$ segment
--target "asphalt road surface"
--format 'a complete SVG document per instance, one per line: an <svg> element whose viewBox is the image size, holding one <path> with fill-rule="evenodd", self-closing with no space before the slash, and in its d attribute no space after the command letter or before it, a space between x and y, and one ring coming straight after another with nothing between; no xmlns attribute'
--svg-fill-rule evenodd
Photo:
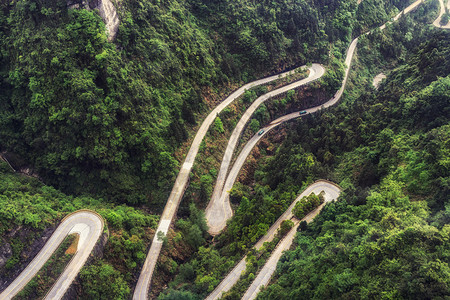
<svg viewBox="0 0 450 300"><path fill-rule="evenodd" d="M190 149L181 168L163 212L156 232L160 232L167 234L169 227L184 194L192 167L200 145L210 126L221 111L232 102L240 96L247 90L253 87L267 83L287 76L293 74L293 70L252 82L243 86L234 92L216 107L205 119L197 132ZM162 241L158 240L156 235L155 235L148 253L146 260L144 264L134 292L133 299L147 300L151 279L162 245Z"/></svg>
<svg viewBox="0 0 450 300"><path fill-rule="evenodd" d="M68 235L74 233L79 234L79 241L77 251L65 269L46 296L45 299L61 299L77 275L80 269L85 263L96 243L103 231L104 223L103 219L97 214L91 211L83 210L68 215L61 223L41 250L32 261L22 272L0 295L0 299L11 299L27 285L30 280L34 277Z"/></svg>
<svg viewBox="0 0 450 300"><path fill-rule="evenodd" d="M254 299L262 286L265 286L269 282L271 277L276 269L277 264L284 251L289 249L297 231L298 226L300 222L298 220L295 225L283 239L279 243L266 263L244 295L242 299ZM292 210L296 202L303 197L312 193L318 194L322 191L325 191L325 202L316 209L303 218L301 221L305 220L308 224L318 215L325 204L338 198L341 191L341 189L334 184L324 181L319 181L312 185L304 192L300 195L287 211L286 219L289 219L293 217ZM276 232L276 229L272 233L272 239ZM279 223L280 225L282 220L281 219Z"/></svg>
<svg viewBox="0 0 450 300"><path fill-rule="evenodd" d="M305 189L296 199L276 222L271 226L266 235L261 238L255 245L255 249L260 249L264 243L272 241L282 221L291 219L293 217L292 210L297 202L305 196L307 196L313 193L318 194L323 191L325 192L325 202L315 210L310 213L302 219L310 223L326 203L331 201L337 199L341 191L339 187L332 183L324 180L319 180ZM238 264L226 277L219 285L206 299L207 300L219 299L222 295L224 293L230 290L239 279L241 274L246 269L245 256ZM272 274L271 267L274 271L279 258L284 250L288 249L292 242L299 222L297 221L295 226L279 244L267 262L268 270L263 270L258 274L267 274L259 279L260 275L254 279L259 283L264 283L265 281L264 277Z"/></svg>
<svg viewBox="0 0 450 300"><path fill-rule="evenodd" d="M281 117L270 123L267 127L263 128L264 132L263 135L255 134L245 146L238 157L228 176L226 174L230 164L232 155L235 149L238 140L246 124L256 108L253 108L250 112L251 106L245 113L234 130L226 149L222 162L213 196L205 212L210 234L218 234L225 228L227 220L232 217L233 214L229 200L229 192L234 184L240 170L250 152L257 143L268 131L285 122L300 117L299 112L295 112ZM357 38L352 41L347 51L345 63L346 67L344 79L341 87L331 99L322 105L306 109L306 115L331 106L337 103L342 96L347 80L352 59L358 40ZM313 64L314 72L314 81L323 75L325 71L321 65L317 64ZM254 102L256 107L269 98L265 98L262 102L258 103ZM311 82L311 80L303 83L304 84ZM311 79L311 75L306 80ZM289 88L289 85L284 88ZM285 89L284 92L290 89ZM264 98L267 94L262 96Z"/></svg>
<svg viewBox="0 0 450 300"><path fill-rule="evenodd" d="M379 85L381 84L382 80L386 78L386 75L384 73L380 73L378 74L374 77L372 85L373 85L375 89L378 89Z"/></svg>
<svg viewBox="0 0 450 300"><path fill-rule="evenodd" d="M446 29L450 29L450 21L445 25L440 25L440 23L442 16L445 12L445 7L444 2L443 0L439 0L440 8L440 12L437 18L433 23L433 25L437 27ZM449 10L450 12L450 0L447 0L447 10Z"/></svg>
<svg viewBox="0 0 450 300"><path fill-rule="evenodd" d="M260 105L269 99L275 96L296 88L303 85L308 84L322 77L326 70L319 64L311 64L309 76L305 79L295 82L265 94L256 99L243 115L236 126L231 135L223 157L220 169L217 178L213 195L207 207L205 212L210 234L218 234L225 226L227 221L232 215L232 211L230 206L225 204L223 196L224 184L234 151L245 126L253 114Z"/></svg>
<svg viewBox="0 0 450 300"><path fill-rule="evenodd" d="M196 156L201 142L210 126L216 117L224 108L250 88L273 81L279 78L284 77L292 73L292 70L281 74L252 82L243 86L228 97L215 108L207 117L202 124L196 135L179 173L160 220L157 231L166 234L184 193L192 166ZM139 299L146 300L152 276L162 245L162 241L159 241L155 235L142 270L136 287L134 292L133 299ZM340 98L343 92L347 79L349 68L347 68L342 87L331 100L322 106L325 108L335 104ZM347 52L346 63L349 67L357 42L356 38L351 44ZM405 14L416 7L421 1L417 1L405 10ZM309 76L306 80L310 79L312 75L317 76L317 73ZM294 88L288 85L286 90ZM212 203L207 206L212 206ZM224 216L226 216L225 209Z"/></svg>

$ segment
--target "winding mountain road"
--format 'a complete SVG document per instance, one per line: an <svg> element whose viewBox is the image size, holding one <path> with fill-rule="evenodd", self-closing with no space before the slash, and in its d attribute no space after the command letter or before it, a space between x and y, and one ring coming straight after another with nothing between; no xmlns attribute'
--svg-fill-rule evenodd
<svg viewBox="0 0 450 300"><path fill-rule="evenodd" d="M0 294L0 300L13 298L31 280L50 257L67 235L77 232L80 236L77 252L46 296L46 299L61 299L86 261L103 231L104 221L99 215L92 211L82 210L69 215L64 219L38 254L19 276ZM256 135L245 146L227 177L227 173L236 144L244 126L257 107L271 97L315 80L323 75L323 67L318 64L313 64L308 78L291 84L262 96L256 100L259 104L245 112L239 124L241 129L235 129L229 141L222 165L224 170L221 174L215 189L213 199L208 206L207 214L213 233L221 230L233 211L229 205L228 192L231 188L246 158L261 137L272 129L286 121L299 117L298 112L289 114L274 121L267 126L263 135ZM201 142L218 113L240 96L248 89L290 75L293 71L288 71L281 74L275 75L246 84L234 92L216 107L205 119L198 131L179 173L160 220L157 231L166 234L184 193L193 164ZM133 299L146 299L152 276L162 244L155 235L135 290ZM296 232L293 228L278 246L244 297L244 299L253 299L261 286L267 283L283 250L289 247ZM234 274L233 279L221 283L215 291L219 291L218 295L231 288L238 279L245 265L245 260L242 260L229 275ZM308 114L333 105L338 102L342 95L348 76L349 68L347 66L342 86L333 98L320 107L306 109ZM271 228L268 233L254 246L258 248L266 241L271 240L282 220L283 216ZM444 0L439 0L440 6L440 12L438 17L432 24L439 28L450 29L450 22L443 26L439 23L445 11ZM349 66L358 41L357 37L348 48L345 63ZM394 21L416 8L424 0L418 0L409 6L395 17ZM332 187L322 187L326 193L332 195ZM310 214L306 218L313 218L319 211ZM450 0L447 0L447 9L450 10ZM386 24L378 28L384 29Z"/></svg>
<svg viewBox="0 0 450 300"><path fill-rule="evenodd" d="M248 109L234 130L226 149L212 198L205 212L210 234L218 234L225 228L227 220L232 217L233 213L229 200L229 192L233 186L241 168L252 149L265 134L272 129L285 122L299 117L299 112L295 112L281 117L272 122L267 126L263 128L264 132L262 135L256 133L245 146L239 155L228 176L225 176L231 162L231 157L235 149L238 139L242 133L244 126L258 106L270 97L260 96L261 100L257 102L259 98L254 102L255 106ZM341 87L331 99L322 105L311 108L305 110L308 114L313 113L325 108L332 106L338 102L342 96L347 80L350 68L346 66L343 82ZM349 67L351 62L358 40L357 38L352 41L347 51L345 63ZM313 78L316 80L324 75L325 69L319 64L313 64L312 69L314 72L314 77L308 77L307 79ZM312 82L313 80L308 81L294 86L294 84L284 87L283 91L274 90L277 95L302 85Z"/></svg>
<svg viewBox="0 0 450 300"><path fill-rule="evenodd" d="M73 213L65 217L45 245L31 262L20 274L0 295L0 300L11 299L18 293L28 284L57 249L67 236L74 233L79 234L79 239L77 251L65 269L46 296L45 299L61 299L77 275L79 271L85 263L103 231L104 225L103 217L94 212L86 210L82 210Z"/></svg>
<svg viewBox="0 0 450 300"><path fill-rule="evenodd" d="M276 234L278 229L283 221L293 218L292 210L297 202L304 197L314 193L318 195L320 192L324 191L325 202L302 219L309 223L317 216L325 204L338 198L341 190L338 186L330 182L323 180L319 180L306 188L292 203L289 207L270 228L267 233L255 244L254 248L258 250L262 247L264 243L272 241ZM246 268L246 258L245 256L217 287L206 299L207 300L219 299L222 295L231 289L237 282ZM274 270L279 259L283 251L289 248L295 235L295 234L299 221L296 221L296 225L290 231L286 237L281 241L268 261L270 268L263 272L258 273L263 275L259 275L254 279L259 281L257 282L265 283L266 277L270 274L269 279Z"/></svg>
<svg viewBox="0 0 450 300"><path fill-rule="evenodd" d="M176 180L159 222L158 227L156 232L161 232L166 235L168 230L186 189L190 171L191 171L194 161L199 149L200 145L210 126L221 111L240 96L247 90L253 87L271 82L294 73L292 70L280 74L261 79L245 85L234 92L216 107L206 118L203 122L194 139ZM145 261L134 292L133 299L146 300L148 297L148 292L153 272L162 247L162 241L158 239L156 233ZM309 79L313 76L310 74Z"/></svg>
<svg viewBox="0 0 450 300"><path fill-rule="evenodd" d="M225 226L227 221L232 215L232 211L231 207L224 197L224 192L230 190L235 180L227 190L228 186L224 186L226 177L233 154L243 130L253 114L261 104L277 95L279 95L303 85L308 84L324 76L325 70L321 64L311 64L313 65L309 68L310 72L309 76L305 79L295 82L265 94L256 99L244 113L232 133L225 151L217 178L213 195L207 207L205 212L210 234L218 234ZM232 174L237 176L238 169L236 174Z"/></svg>
<svg viewBox="0 0 450 300"><path fill-rule="evenodd" d="M446 29L450 29L450 21L445 25L440 25L441 20L443 15L444 14L446 9L443 0L439 0L440 7L440 11L438 16L436 20L433 23L434 26L437 27ZM450 0L447 0L447 11L450 12Z"/></svg>
<svg viewBox="0 0 450 300"><path fill-rule="evenodd" d="M236 145L245 125L256 108L250 107L239 122L232 134L226 149L221 165L213 195L206 209L206 217L209 227L209 233L213 235L220 233L225 228L227 220L232 217L233 213L229 200L229 193L246 158L257 143L268 131L289 120L299 118L299 112L292 113L279 118L263 128L264 132L262 135L256 134L248 143L241 152L235 164L228 175L227 174ZM351 63L358 41L358 36L351 43L347 50L345 62L346 67L343 81L341 87L331 99L322 105L311 108L305 110L308 114L316 112L319 110L335 105L341 98L346 86ZM410 5L394 17L393 21L398 20L401 16L414 10L423 0L418 0ZM275 95L265 96L271 93L259 97L254 103L256 107ZM317 71L323 75L324 70L319 70L319 67L323 69L322 65L316 64L312 64L316 66L315 75L317 78ZM439 0L441 4L441 10L438 20L442 16L444 7L442 0ZM286 89L277 93L277 95L293 88L286 85ZM388 22L379 27L380 31L386 28L386 24L393 22ZM370 32L364 33L369 35Z"/></svg>
<svg viewBox="0 0 450 300"><path fill-rule="evenodd" d="M289 120L300 117L299 112L295 112L279 118L273 121L263 129L264 131L263 135L255 134L244 147L238 157L229 174L223 187L221 195L215 206L217 210L215 213L216 218L220 218L221 215L226 217L221 218L220 225L215 228L216 230L221 227L225 227L227 219L233 215L229 201L229 191L232 187L243 164L253 148L258 142L268 131ZM295 235L295 231L293 228L277 247L242 299L254 299L262 286L268 283L284 250L289 248ZM315 112L323 108L329 107L337 103L342 95L347 81L352 59L359 39L355 38L350 45L347 51L345 62L346 66L344 79L341 87L336 93L333 98L326 102L324 105L305 110L307 114ZM239 280L240 275L245 269L245 257L207 298L208 300L217 299L225 292L231 289L234 284ZM418 0L409 6L395 17L394 21L398 20L401 16L414 10L423 0ZM269 230L268 235L273 235L276 230L284 219L284 214ZM386 28L386 24L379 27L382 30ZM254 248L259 249L261 245L256 244ZM298 222L295 227L297 229ZM288 211L292 210L289 207ZM308 222L313 219L309 219Z"/></svg>

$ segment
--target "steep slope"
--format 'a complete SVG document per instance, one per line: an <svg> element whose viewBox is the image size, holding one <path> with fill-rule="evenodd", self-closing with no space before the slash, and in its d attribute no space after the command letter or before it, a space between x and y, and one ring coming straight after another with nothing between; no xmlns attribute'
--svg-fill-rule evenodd
<svg viewBox="0 0 450 300"><path fill-rule="evenodd" d="M231 1L121 1L116 7L120 23L114 44L108 41L105 24L96 11L70 8L67 1L39 1L22 0L0 3L0 34L1 38L0 81L2 92L0 96L0 150L11 151L23 159L21 163L33 166L46 182L72 193L88 192L118 201L132 203L150 203L157 210L165 199L179 167L173 153L188 137L191 130L207 109L207 104L241 80L245 82L288 66L299 65L312 61L326 62L329 58L329 42L336 43L338 48L345 48L341 40L350 38L350 33L356 24L352 18L356 13L356 1L300 1L280 0L267 2ZM407 1L393 1L379 7L389 11L404 6Z"/></svg>
<svg viewBox="0 0 450 300"><path fill-rule="evenodd" d="M450 86L449 63L446 58L450 50L449 32L435 32L431 40L420 45L413 56L390 74L378 92L361 93L366 101L360 105L337 109L327 125L319 125L316 120L311 120L307 130L318 130L344 137L347 142L323 147L323 142L304 134L304 125L298 126L298 136L288 138L293 142L307 139L313 141L307 149L315 153L318 146L334 156L335 177L345 187L341 202L329 205L307 231L298 235L294 249L286 253L277 270L278 278L257 299L272 299L275 295L279 299L306 298L316 299L331 298L378 298L386 296L400 298L423 298L446 297L450 294L448 273L449 269L448 252L449 244L448 187L449 169L446 159L450 130L448 117L450 100L448 92ZM350 150L343 144L353 144Z"/></svg>

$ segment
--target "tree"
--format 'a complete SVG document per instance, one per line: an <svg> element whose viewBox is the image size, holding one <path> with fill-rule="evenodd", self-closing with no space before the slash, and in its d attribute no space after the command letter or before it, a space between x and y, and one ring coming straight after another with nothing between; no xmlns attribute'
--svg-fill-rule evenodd
<svg viewBox="0 0 450 300"><path fill-rule="evenodd" d="M259 130L260 126L260 124L258 120L256 119L251 119L249 126L252 132L255 133Z"/></svg>
<svg viewBox="0 0 450 300"><path fill-rule="evenodd" d="M200 181L200 199L205 202L207 201L212 194L213 188L213 180L212 176L208 173L201 176Z"/></svg>
<svg viewBox="0 0 450 300"><path fill-rule="evenodd" d="M307 229L307 222L303 220L304 221L301 221L298 228L299 228L299 231L306 231Z"/></svg>
<svg viewBox="0 0 450 300"><path fill-rule="evenodd" d="M193 266L189 263L186 263L180 266L180 275L184 281L192 281L194 278L195 280L195 271Z"/></svg>
<svg viewBox="0 0 450 300"><path fill-rule="evenodd" d="M224 133L224 130L222 120L218 117L216 117L214 121L214 130L219 133Z"/></svg>
<svg viewBox="0 0 450 300"><path fill-rule="evenodd" d="M84 267L80 273L80 279L82 282L88 299L128 299L130 292L128 285L119 271L115 269L110 265L101 261L96 264Z"/></svg>
<svg viewBox="0 0 450 300"><path fill-rule="evenodd" d="M290 220L283 220L281 224L279 230L278 228L277 236L279 236L281 238L285 236L292 228L294 225L294 223Z"/></svg>

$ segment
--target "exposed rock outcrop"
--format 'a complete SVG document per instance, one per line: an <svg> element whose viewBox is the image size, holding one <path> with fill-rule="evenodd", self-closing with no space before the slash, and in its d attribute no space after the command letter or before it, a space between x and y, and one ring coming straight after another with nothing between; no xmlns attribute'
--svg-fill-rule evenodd
<svg viewBox="0 0 450 300"><path fill-rule="evenodd" d="M19 257L19 261L17 262L12 270L5 270L4 268L0 268L0 291L4 290L25 268L39 252L56 229L56 226L52 226L41 232L28 228L23 228L19 226L13 228L6 232L4 239L0 239L0 243L3 245L0 249L0 255L6 258L10 258L12 254L10 243L12 239L16 239L26 246L21 252ZM31 245L26 241L33 238ZM39 237L35 237L36 233Z"/></svg>
<svg viewBox="0 0 450 300"><path fill-rule="evenodd" d="M12 255L12 251L11 247L9 243L2 243L4 242L0 243L0 268L3 268L7 261L11 256Z"/></svg>
<svg viewBox="0 0 450 300"><path fill-rule="evenodd" d="M97 9L106 26L108 33L108 40L113 40L117 33L120 21L115 7L111 0L68 0L67 4L69 8L82 8L92 10Z"/></svg>
<svg viewBox="0 0 450 300"><path fill-rule="evenodd" d="M0 160L1 160L7 163L11 169L15 172L26 176L35 178L42 182L42 181L38 173L22 158L18 155L14 153L5 151L1 152L0 153Z"/></svg>

